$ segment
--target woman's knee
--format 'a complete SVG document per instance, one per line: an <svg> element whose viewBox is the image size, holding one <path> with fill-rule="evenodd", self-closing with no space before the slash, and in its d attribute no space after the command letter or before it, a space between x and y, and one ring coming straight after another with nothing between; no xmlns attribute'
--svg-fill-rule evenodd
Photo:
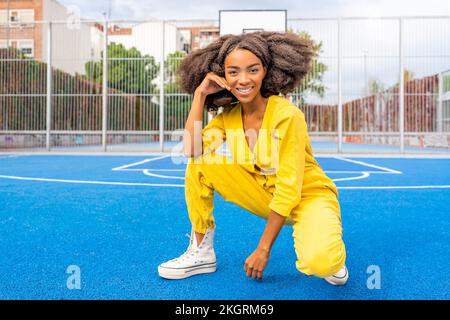
<svg viewBox="0 0 450 320"><path fill-rule="evenodd" d="M344 266L346 257L345 246L342 240L339 240L335 245L328 247L323 246L321 247L311 248L307 250L302 250L302 253L299 254L300 258L297 262L297 268L302 272L322 278L327 277L336 273Z"/></svg>

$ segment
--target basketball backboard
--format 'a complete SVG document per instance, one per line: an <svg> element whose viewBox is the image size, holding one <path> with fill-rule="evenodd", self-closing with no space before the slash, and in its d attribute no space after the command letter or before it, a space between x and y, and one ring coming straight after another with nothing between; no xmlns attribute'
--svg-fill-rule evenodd
<svg viewBox="0 0 450 320"><path fill-rule="evenodd" d="M238 34L257 31L268 31L287 32L287 10L219 10L219 20L220 36L228 34Z"/></svg>

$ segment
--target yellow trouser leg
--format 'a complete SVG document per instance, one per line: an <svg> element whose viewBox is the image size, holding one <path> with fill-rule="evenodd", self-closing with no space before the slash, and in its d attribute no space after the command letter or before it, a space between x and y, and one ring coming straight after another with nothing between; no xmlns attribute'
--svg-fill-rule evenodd
<svg viewBox="0 0 450 320"><path fill-rule="evenodd" d="M227 201L232 202L256 215L267 218L270 212L269 204L273 196L270 192L263 187L264 177L248 172L241 166L234 164L225 164L225 159L221 162L213 164L203 162L197 163L190 160L186 168L185 183L185 196L189 217L195 232L205 233L207 228L214 226L213 210L214 202L214 189ZM294 245L297 256L296 266L299 271L308 275L314 275L320 277L324 277L334 274L344 265L346 256L344 244L342 240L342 230L339 203L336 197L331 193L323 195L317 194L313 196L302 194L302 200L298 206L294 208L286 224L293 224L293 231ZM216 160L223 156L215 155Z"/></svg>
<svg viewBox="0 0 450 320"><path fill-rule="evenodd" d="M346 255L345 245L342 239L342 232L340 210L339 202L334 196L316 196L314 197L303 197L301 203L293 210L292 217L294 221L293 231L294 245L297 257L296 267L299 271L308 275L313 275L324 278L333 274L340 270L345 263Z"/></svg>
<svg viewBox="0 0 450 320"><path fill-rule="evenodd" d="M214 219L212 214L214 203L214 190L218 192L226 201L230 201L251 212L264 218L268 217L270 210L268 206L272 197L270 193L262 187L260 179L265 177L257 177L246 170L242 166L235 164L227 164L224 156L220 155L214 155L215 159L215 163L208 163L207 157L213 156L207 155L202 163L198 163L190 159L187 166L185 177L185 196L189 217L195 232L205 233L206 229L214 225ZM222 156L223 162L217 160Z"/></svg>

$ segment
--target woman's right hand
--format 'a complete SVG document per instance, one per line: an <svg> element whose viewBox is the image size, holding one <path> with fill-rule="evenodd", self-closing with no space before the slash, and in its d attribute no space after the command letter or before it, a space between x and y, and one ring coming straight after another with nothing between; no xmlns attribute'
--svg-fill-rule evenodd
<svg viewBox="0 0 450 320"><path fill-rule="evenodd" d="M227 82L225 78L219 76L215 73L213 72L209 72L205 77L202 82L197 88L196 91L197 92L205 96L221 91L224 89L231 90L231 89Z"/></svg>

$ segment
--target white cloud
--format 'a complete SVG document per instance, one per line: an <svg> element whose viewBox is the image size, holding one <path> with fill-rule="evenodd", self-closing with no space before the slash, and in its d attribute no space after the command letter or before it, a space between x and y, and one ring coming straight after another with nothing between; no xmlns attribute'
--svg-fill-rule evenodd
<svg viewBox="0 0 450 320"><path fill-rule="evenodd" d="M450 0L429 0L425 1L421 0L362 0L360 1L346 0L341 2L341 14L347 16L363 16L368 17L391 16L415 16L444 15L449 4Z"/></svg>
<svg viewBox="0 0 450 320"><path fill-rule="evenodd" d="M218 10L223 9L287 9L289 18L300 18L349 16L366 16L370 17L381 16L441 15L450 15L450 0L444 0L318 0L314 1L300 0L279 0L275 1L269 0L250 1L234 0L211 0L207 1L201 0L98 0L57 0L64 5L74 5L79 6L83 17L100 18L108 9L108 4L111 3L112 9L112 18L129 20L150 18L171 19L218 19Z"/></svg>

